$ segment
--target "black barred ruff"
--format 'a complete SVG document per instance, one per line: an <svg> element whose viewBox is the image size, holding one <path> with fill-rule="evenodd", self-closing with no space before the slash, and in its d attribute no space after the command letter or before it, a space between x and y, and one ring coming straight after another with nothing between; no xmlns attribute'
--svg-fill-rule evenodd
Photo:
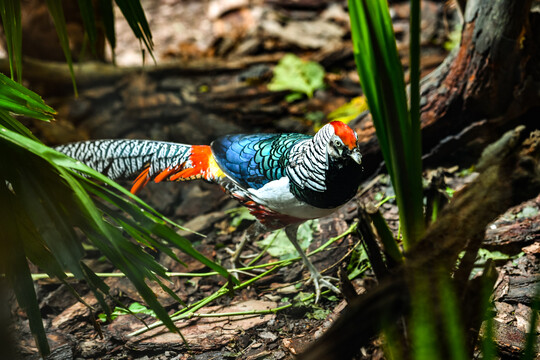
<svg viewBox="0 0 540 360"><path fill-rule="evenodd" d="M148 175L152 177L167 168L177 166L182 164L188 160L190 153L191 146L182 144L148 140L97 140L91 141L77 142L56 147L57 150L84 163L88 166L115 180L122 179L133 179L144 169L149 166L149 171Z"/></svg>
<svg viewBox="0 0 540 360"><path fill-rule="evenodd" d="M292 149L289 163L287 167L287 175L291 179L290 190L298 199L310 205L320 208L335 208L341 206L353 197L357 192L358 184L360 183L362 167L348 156L336 159L330 157L327 153L327 146L333 134L331 127L323 127L312 139L298 144Z"/></svg>
<svg viewBox="0 0 540 360"><path fill-rule="evenodd" d="M293 184L300 189L308 189L321 192L326 190L325 178L329 165L327 157L327 151L326 147L333 133L330 127L324 127L317 132L313 138L294 145L290 152L290 156L287 168L287 174Z"/></svg>

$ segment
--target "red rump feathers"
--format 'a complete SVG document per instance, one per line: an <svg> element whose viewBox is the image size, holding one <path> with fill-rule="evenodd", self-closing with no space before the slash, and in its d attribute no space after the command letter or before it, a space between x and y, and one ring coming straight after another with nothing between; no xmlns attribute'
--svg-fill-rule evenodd
<svg viewBox="0 0 540 360"><path fill-rule="evenodd" d="M198 179L204 178L205 180L207 174L210 170L210 160L212 156L211 150L209 146L205 145L193 145L191 148L191 154L189 158L189 163L185 164L182 164L182 170L170 176L170 181L178 181Z"/></svg>
<svg viewBox="0 0 540 360"><path fill-rule="evenodd" d="M351 150L357 146L357 136L355 132L347 125L342 122L338 121L333 121L329 123L334 127L334 133L339 137L340 137L344 144Z"/></svg>
<svg viewBox="0 0 540 360"><path fill-rule="evenodd" d="M134 182L131 192L135 193L143 187L152 179L157 183L165 180L172 181L181 181L199 179L211 180L223 175L221 171L217 166L211 152L210 146L204 145L194 145L190 147L189 157L182 163L159 170L155 174L151 174L149 166L144 169Z"/></svg>

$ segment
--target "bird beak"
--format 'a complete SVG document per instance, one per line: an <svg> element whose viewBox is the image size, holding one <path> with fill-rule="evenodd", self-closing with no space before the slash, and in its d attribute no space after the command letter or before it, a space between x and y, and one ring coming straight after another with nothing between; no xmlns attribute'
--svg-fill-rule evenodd
<svg viewBox="0 0 540 360"><path fill-rule="evenodd" d="M362 162L362 156L358 148L354 148L350 153L350 157L358 164L360 165Z"/></svg>

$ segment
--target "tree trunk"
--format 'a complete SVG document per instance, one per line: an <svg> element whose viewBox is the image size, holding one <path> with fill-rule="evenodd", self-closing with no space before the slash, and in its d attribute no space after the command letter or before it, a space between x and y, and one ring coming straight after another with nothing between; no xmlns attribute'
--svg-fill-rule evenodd
<svg viewBox="0 0 540 360"><path fill-rule="evenodd" d="M534 113L538 114L540 109L540 32L538 28L540 13L531 11L532 0L503 0L499 1L481 0L469 0L465 12L460 46L452 52L440 67L423 79L421 91L422 99L421 116L423 132L423 146L428 155L426 159L428 165L436 160L438 151L442 147L458 140L475 146L474 156L487 144L498 138L503 132L516 125L516 120L533 123ZM488 122L478 123L484 120Z"/></svg>

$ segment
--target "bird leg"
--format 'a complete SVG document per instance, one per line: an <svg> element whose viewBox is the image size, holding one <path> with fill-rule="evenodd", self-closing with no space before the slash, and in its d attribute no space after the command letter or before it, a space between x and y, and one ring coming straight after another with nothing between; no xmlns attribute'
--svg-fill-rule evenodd
<svg viewBox="0 0 540 360"><path fill-rule="evenodd" d="M319 299L321 291L321 288L325 287L329 289L338 294L340 293L339 289L330 282L332 278L327 276L322 276L318 270L314 266L308 258L300 246L297 240L297 232L299 224L292 225L285 226L285 232L289 240L293 245L302 258L304 264L308 269L311 276L309 281L313 282L315 289L315 296L316 294L315 302L317 303Z"/></svg>
<svg viewBox="0 0 540 360"><path fill-rule="evenodd" d="M232 267L235 268L240 265L240 256L243 249L246 243L251 243L257 240L260 235L267 231L266 227L258 221L249 226L245 231L240 242L236 247L236 250L233 252L231 257Z"/></svg>

